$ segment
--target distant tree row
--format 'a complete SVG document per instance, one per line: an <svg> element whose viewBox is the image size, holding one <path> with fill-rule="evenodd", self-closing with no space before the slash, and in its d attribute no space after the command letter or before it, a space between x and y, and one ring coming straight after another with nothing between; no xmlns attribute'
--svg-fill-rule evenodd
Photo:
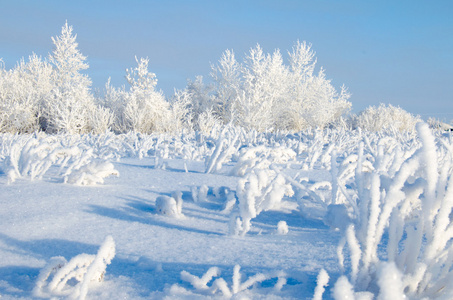
<svg viewBox="0 0 453 300"><path fill-rule="evenodd" d="M237 61L233 51L225 51L217 64L211 66L212 84L205 84L201 76L190 82L184 90L178 91L168 100L156 87L157 82L156 75L148 70L149 60L144 58L136 59L137 67L125 70L128 87L116 88L107 83L103 96L97 97L92 94L90 77L80 72L89 68L85 57L80 53L72 27L66 23L62 28L61 35L52 39L54 46L53 52L45 60L33 53L27 62L23 59L12 70L5 70L0 59L0 132L21 133L44 131L51 133L100 133L110 130L119 133L132 131L145 133L158 132L175 132L183 129L208 131L215 124L232 124L259 131L272 130L298 131L308 128L324 128L328 126L359 126L372 131L390 123L384 120L380 123L376 118L402 119L403 125L397 125L399 129L407 129L415 124L416 118L399 108L387 107L371 108L346 122L346 116L351 108L350 95L343 85L338 92L326 77L323 68L315 73L316 59L311 46L304 42L297 42L288 56L288 65L284 64L283 58L279 50L267 55L259 45L251 49L242 63Z"/></svg>

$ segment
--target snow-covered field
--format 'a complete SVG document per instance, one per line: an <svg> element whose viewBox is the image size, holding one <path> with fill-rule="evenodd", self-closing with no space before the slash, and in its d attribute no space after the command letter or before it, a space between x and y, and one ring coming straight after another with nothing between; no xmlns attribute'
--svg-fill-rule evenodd
<svg viewBox="0 0 453 300"><path fill-rule="evenodd" d="M208 135L190 133L177 136L128 134L124 135L0 135L0 299L68 298L85 299L188 299L212 298L320 299L324 285L323 299L346 299L352 295L358 299L372 299L373 295L386 299L402 299L403 292L412 299L424 298L447 299L452 296L452 277L453 252L450 239L453 235L450 223L453 188L448 189L451 175L451 136L444 134L432 134L425 124L419 124L417 134L384 133L377 134L337 130L313 131L292 135L246 132L237 128L215 129Z"/></svg>

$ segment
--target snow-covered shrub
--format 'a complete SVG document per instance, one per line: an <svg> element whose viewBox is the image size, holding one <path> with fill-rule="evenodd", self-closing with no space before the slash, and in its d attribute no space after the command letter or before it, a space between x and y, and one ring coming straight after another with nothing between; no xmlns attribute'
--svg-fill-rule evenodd
<svg viewBox="0 0 453 300"><path fill-rule="evenodd" d="M237 109L237 101L241 88L241 78L242 66L236 61L234 53L232 50L226 50L222 55L217 65L211 65L211 78L215 81L214 92L212 98L212 108L220 118L223 124L227 124L235 120L236 116L234 115Z"/></svg>
<svg viewBox="0 0 453 300"><path fill-rule="evenodd" d="M397 106L387 105L381 103L378 107L371 106L366 109L358 115L355 122L355 126L365 130L372 131L380 131L386 129L394 129L400 131L414 131L416 123L421 121L420 116L415 116L411 114L403 109Z"/></svg>
<svg viewBox="0 0 453 300"><path fill-rule="evenodd" d="M224 203L222 212L227 213L231 213L237 202L237 200L235 195L233 192L229 192L226 196L225 202Z"/></svg>
<svg viewBox="0 0 453 300"><path fill-rule="evenodd" d="M109 162L105 161L91 161L91 162L83 166L78 169L73 171L64 177L64 182L67 183L79 185L89 185L104 184L104 178L112 175L119 176L119 172L115 169L113 164Z"/></svg>
<svg viewBox="0 0 453 300"><path fill-rule="evenodd" d="M451 120L450 123L451 124L443 122L440 120L432 117L428 119L427 122L432 129L446 131L452 131L453 129L453 123Z"/></svg>
<svg viewBox="0 0 453 300"><path fill-rule="evenodd" d="M30 62L26 63L22 60L14 70L6 71L2 65L0 69L0 132L30 132L41 130L51 133L102 133L109 129L121 134L131 131L144 133L159 132L178 132L185 129L208 133L216 126L231 124L261 132L270 131L299 131L306 128L325 128L341 122L342 115L350 109L349 94L344 87L338 92L327 78L323 69L315 74L316 58L309 44L297 42L289 56L289 64L285 65L280 50L267 55L259 45L251 49L242 64L237 62L232 51L226 50L217 64L211 67L213 84L204 85L202 76L197 76L194 81L189 81L185 90L176 92L172 100L167 101L161 91L156 90L157 79L155 74L148 71L148 59L136 59L138 67L126 70L126 77L131 89L113 88L108 80L103 99L96 99L91 90L91 79L82 72L89 67L85 57L79 50L73 30L66 22L61 28L61 35L52 38L54 49L45 62L35 55L30 57Z"/></svg>
<svg viewBox="0 0 453 300"><path fill-rule="evenodd" d="M100 247L96 255L80 254L72 258L68 263L64 257L53 257L45 267L40 272L33 293L35 297L46 298L65 297L82 300L86 299L89 287L95 282L102 282L105 276L106 268L111 262L115 255L115 242L111 236L107 236L103 243Z"/></svg>
<svg viewBox="0 0 453 300"><path fill-rule="evenodd" d="M290 128L297 131L302 129L307 126L315 128L324 128L340 119L343 114L347 113L352 104L347 100L351 97L345 86L341 86L339 94L331 84L330 80L326 79L325 71L322 67L316 76L314 73L316 62L315 55L310 45L305 42L298 41L289 54L291 88L289 92L291 96L284 105L285 112L282 117L291 119Z"/></svg>
<svg viewBox="0 0 453 300"><path fill-rule="evenodd" d="M324 167L328 170L330 167L332 153L334 150L339 151L342 147L342 145L338 145L338 139L341 139L341 137L335 137L330 130L322 130L316 129L312 131L312 136L309 143L299 152L305 156L303 160L302 169L307 170L311 170L315 168L315 166L320 168Z"/></svg>
<svg viewBox="0 0 453 300"><path fill-rule="evenodd" d="M368 157L370 156L364 155L363 143L359 143L358 153L350 155L343 160L339 166L337 166L336 157L336 153L332 158L331 177L332 175L332 193L331 200L328 204L336 205L341 204L345 204L352 209L352 213L355 217L358 213L358 205L357 203L360 199L362 187L362 174L365 172L370 173L374 168ZM357 186L357 189L347 189L347 187L352 185Z"/></svg>
<svg viewBox="0 0 453 300"><path fill-rule="evenodd" d="M290 185L286 183L285 179L281 174L277 174L275 171L267 169L253 169L250 173L246 174L243 178L239 179L236 191L239 204L239 216L235 217L234 222L229 224L236 227L236 229L230 228L230 232L236 232L240 235L244 236L247 232L251 230L251 220L257 217L261 212L271 210L277 210L285 208L285 204L283 200L284 195L293 196L293 191Z"/></svg>
<svg viewBox="0 0 453 300"><path fill-rule="evenodd" d="M341 277L335 285L334 296L337 290L348 290L352 293L363 292L372 293L383 299L450 299L453 295L453 287L449 284L453 271L453 261L452 248L453 234L450 218L453 206L452 152L439 161L439 149L427 124L419 123L416 128L422 144L422 148L402 162L395 173L379 166L384 159L376 160L374 171L367 176L363 174L357 174L363 185L358 185L360 200L358 207L359 214L355 222L347 228L338 250L340 262L340 267L344 267L343 248L347 245L349 249L350 263L350 272L347 277ZM386 252L385 256L380 251L380 246ZM383 237L388 233L388 239Z"/></svg>
<svg viewBox="0 0 453 300"><path fill-rule="evenodd" d="M193 275L186 271L181 271L181 279L191 284L195 289L195 294L209 296L220 295L228 299L239 295L248 289L256 287L259 283L274 278L278 279L273 289L274 292L279 292L286 283L287 281L286 277L287 275L282 271L271 274L258 273L248 278L246 281L242 282L242 275L240 271L241 267L237 264L233 270L233 274L232 281L230 285L228 283L224 278L220 277L221 273L219 268L215 267L211 267L204 275L200 277ZM174 284L170 290L175 292L173 294L176 296L178 292L185 291L183 288ZM208 285L212 280L211 286Z"/></svg>
<svg viewBox="0 0 453 300"><path fill-rule="evenodd" d="M9 155L4 159L2 168L8 179L9 184L19 178L42 179L52 166L59 166L58 176L64 177L64 182L79 184L91 184L102 183L104 178L110 175L118 175L118 172L111 163L99 159L95 160L92 148L89 148L85 145L76 143L67 146L63 146L64 140L59 141L50 136L45 135L41 136L33 135L24 140L19 140L12 144Z"/></svg>
<svg viewBox="0 0 453 300"><path fill-rule="evenodd" d="M182 197L183 195L181 191L173 191L171 194L173 199L175 199L177 207L177 213L181 216L183 216L182 211L183 200Z"/></svg>
<svg viewBox="0 0 453 300"><path fill-rule="evenodd" d="M182 193L180 192L174 192L172 196L173 197L163 195L156 198L156 209L157 213L163 215L171 217L179 217L183 216L182 211L182 204L183 202L182 197Z"/></svg>
<svg viewBox="0 0 453 300"><path fill-rule="evenodd" d="M193 126L194 130L203 132L208 133L213 125L219 121L212 109L211 91L212 89L210 85L205 85L203 82L203 76L197 76L194 81L188 79L188 84L184 91L190 100L190 122Z"/></svg>

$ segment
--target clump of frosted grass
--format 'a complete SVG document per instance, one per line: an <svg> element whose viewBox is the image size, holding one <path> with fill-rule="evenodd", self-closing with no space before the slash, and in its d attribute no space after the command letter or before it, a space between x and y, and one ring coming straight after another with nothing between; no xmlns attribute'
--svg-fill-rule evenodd
<svg viewBox="0 0 453 300"><path fill-rule="evenodd" d="M239 133L231 127L227 126L222 130L215 144L215 148L212 154L206 158L206 173L213 173L218 172L221 168L223 164L230 160L233 154L237 152L240 145L241 145L240 141L238 144Z"/></svg>
<svg viewBox="0 0 453 300"><path fill-rule="evenodd" d="M296 152L291 149L282 147L268 147L263 145L259 145L261 146L243 148L239 153L236 164L235 165L231 172L232 175L239 176L243 176L252 169L256 168L263 169L269 168L270 165L274 163L279 164L284 164L296 159Z"/></svg>
<svg viewBox="0 0 453 300"><path fill-rule="evenodd" d="M28 178L32 180L41 179L46 175L51 167L58 167L59 170L58 175L64 178L64 182L82 185L91 184L103 183L103 178L112 175L119 175L118 171L114 169L113 164L100 159L93 153L93 149L81 143L73 142L63 139L59 141L53 137L44 135L43 137L37 136L30 136L25 144L19 140L11 145L10 154L5 158L3 168L7 176L9 184L20 178Z"/></svg>
<svg viewBox="0 0 453 300"><path fill-rule="evenodd" d="M224 298L229 299L238 296L243 292L256 286L266 280L276 278L277 280L273 288L274 292L279 292L287 282L286 273L281 271L270 274L258 273L250 277L244 281L242 279L242 275L240 271L241 267L239 265L235 265L233 271L232 279L230 285L225 279L221 277L221 270L217 267L211 267L205 274L200 277L193 275L186 271L181 271L181 279L191 284L194 289L196 294L209 296L220 295ZM185 292L185 290L175 284L170 290L174 291L175 297L178 292Z"/></svg>
<svg viewBox="0 0 453 300"><path fill-rule="evenodd" d="M416 127L422 146L408 158L400 157L404 154L396 148L394 154L385 154L381 149L376 153L377 157L373 166L374 170L367 174L355 172L356 182L361 182L356 187L360 196L357 208L359 213L354 223L347 228L338 249L341 268L349 269L347 275L340 277L334 288L334 298L339 299L350 299L345 296L374 298L370 293L381 299L450 299L453 295L453 287L450 283L453 276L453 231L450 218L453 206L453 198L452 153L443 156L427 124L419 123ZM344 246L349 249L349 267L344 264ZM380 252L379 247L386 251L385 256ZM386 155L393 155L391 159Z"/></svg>
<svg viewBox="0 0 453 300"><path fill-rule="evenodd" d="M230 228L230 232L235 232L242 236L251 230L251 220L257 217L261 212L271 210L278 210L284 207L283 196L292 196L294 193L290 185L286 183L285 179L281 174L277 174L275 171L267 169L254 169L239 180L236 192L239 204L239 214L233 222L230 222L230 226L236 226L236 229Z"/></svg>
<svg viewBox="0 0 453 300"><path fill-rule="evenodd" d="M65 297L82 300L86 299L89 287L95 282L102 282L104 279L106 268L111 262L115 255L115 242L111 236L107 236L103 243L100 247L96 255L80 254L72 258L69 262L62 257L53 257L45 267L40 271L33 293L34 297L44 298Z"/></svg>

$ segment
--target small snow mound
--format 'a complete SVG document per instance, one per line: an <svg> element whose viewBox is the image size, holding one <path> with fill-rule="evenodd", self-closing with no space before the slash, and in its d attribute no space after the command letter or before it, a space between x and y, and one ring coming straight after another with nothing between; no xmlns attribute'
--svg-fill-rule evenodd
<svg viewBox="0 0 453 300"><path fill-rule="evenodd" d="M285 235L288 234L289 231L287 223L284 221L279 221L277 225L277 233L281 235Z"/></svg>
<svg viewBox="0 0 453 300"><path fill-rule="evenodd" d="M182 216L182 199L179 197L176 199L172 197L163 195L156 198L156 207L157 213L163 215L173 217L177 217Z"/></svg>

